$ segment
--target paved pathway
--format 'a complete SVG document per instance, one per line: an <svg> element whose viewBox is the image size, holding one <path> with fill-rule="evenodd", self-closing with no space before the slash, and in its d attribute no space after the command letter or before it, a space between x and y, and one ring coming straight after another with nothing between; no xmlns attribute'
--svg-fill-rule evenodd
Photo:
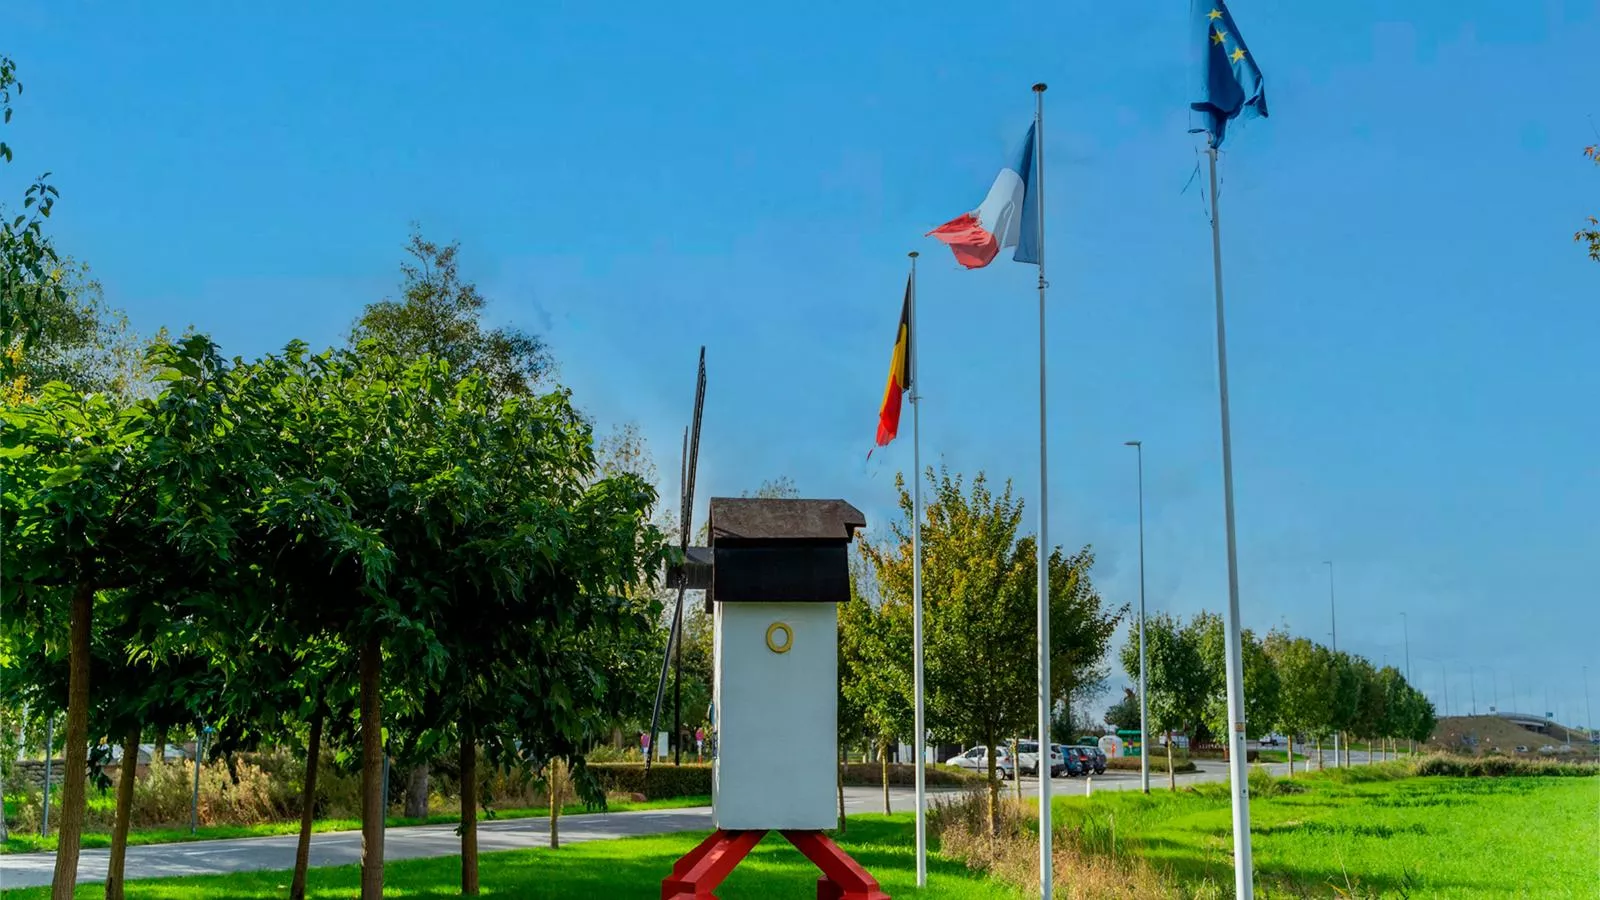
<svg viewBox="0 0 1600 900"><path fill-rule="evenodd" d="M126 875L129 880L292 868L297 838L293 835L138 846L127 848ZM560 825L563 844L686 831L710 830L713 826L710 807L688 809L620 812L565 816ZM454 824L390 828L385 837L385 860L454 856L460 847ZM544 818L479 821L479 852L488 852L548 846L548 821ZM0 854L0 890L49 885L53 873L54 853ZM314 833L309 862L314 868L360 863L361 836L359 831ZM1052 786L1055 795L1082 795L1090 791L1139 789L1138 772L1110 771L1094 778L1053 779ZM882 788L846 787L846 808L850 813L882 812ZM79 882L101 882L105 879L109 850L85 849L80 854ZM1198 772L1178 775L1178 784L1224 781L1228 777L1225 763L1197 760ZM914 794L910 788L891 787L889 804L894 812L914 809ZM1023 795L1038 796L1038 779L1023 778ZM1152 790L1166 788L1166 776L1152 772ZM1276 776L1287 773L1286 764L1267 766ZM1008 793L1017 790L1013 783L1005 784ZM930 791L935 797L952 791Z"/></svg>

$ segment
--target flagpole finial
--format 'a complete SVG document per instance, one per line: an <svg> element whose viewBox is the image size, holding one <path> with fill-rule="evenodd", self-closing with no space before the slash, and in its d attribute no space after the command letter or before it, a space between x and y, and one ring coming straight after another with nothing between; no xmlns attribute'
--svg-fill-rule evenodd
<svg viewBox="0 0 1600 900"><path fill-rule="evenodd" d="M1036 93L1043 93L1047 88L1047 84L1040 82L1042 83L1037 83L1032 86L1032 90Z"/></svg>

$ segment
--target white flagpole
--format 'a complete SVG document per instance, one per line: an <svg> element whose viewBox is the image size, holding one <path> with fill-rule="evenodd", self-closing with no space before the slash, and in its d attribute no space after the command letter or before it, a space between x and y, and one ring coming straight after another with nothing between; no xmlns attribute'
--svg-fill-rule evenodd
<svg viewBox="0 0 1600 900"><path fill-rule="evenodd" d="M1212 213L1212 226L1222 448L1229 597L1225 636L1226 650L1225 661L1226 695L1229 724L1229 762L1236 891L1236 900L1253 900L1253 873L1248 788L1238 575L1231 451L1231 432L1228 388L1217 167L1218 153L1214 140L1208 141Z"/></svg>
<svg viewBox="0 0 1600 900"><path fill-rule="evenodd" d="M1048 900L1053 897L1053 842L1051 809L1050 732L1051 717L1049 613L1049 568L1050 546L1048 539L1048 466L1046 416L1046 386L1045 299L1047 286L1044 264L1044 177L1042 123L1042 97L1047 85L1038 82L1032 88L1036 95L1034 174L1038 181L1038 239L1040 452L1039 529L1037 549L1038 577L1037 621L1038 641L1038 758L1041 897Z"/></svg>
<svg viewBox="0 0 1600 900"><path fill-rule="evenodd" d="M919 252L913 251L908 254L911 260L908 336L911 376L910 400L913 414L913 583L914 605L913 611L914 649L914 730L916 823L916 881L919 888L927 885L926 793L925 788L926 740L924 686L924 640L921 543L920 536L922 521L920 450L920 379L918 374L920 350L917 337L916 262Z"/></svg>

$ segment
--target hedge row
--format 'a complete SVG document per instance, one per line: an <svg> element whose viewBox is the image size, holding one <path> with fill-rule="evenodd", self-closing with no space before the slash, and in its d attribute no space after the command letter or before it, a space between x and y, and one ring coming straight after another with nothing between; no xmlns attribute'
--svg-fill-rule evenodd
<svg viewBox="0 0 1600 900"><path fill-rule="evenodd" d="M709 796L712 792L711 765L702 763L677 766L667 763L654 763L649 770L647 779L643 763L592 763L587 766L607 792L641 794L650 799L695 796Z"/></svg>
<svg viewBox="0 0 1600 900"><path fill-rule="evenodd" d="M1225 758L1225 752L1220 748L1205 747L1207 748L1190 749L1188 756L1192 759L1201 759L1221 761ZM1259 761L1260 753L1259 749L1247 749L1246 761L1252 763Z"/></svg>
<svg viewBox="0 0 1600 900"><path fill-rule="evenodd" d="M1128 771L1140 771L1140 762L1138 757L1118 757L1108 759L1107 764L1108 769ZM1150 772L1167 773L1167 761L1164 755L1151 754L1150 759ZM1177 759L1174 764L1174 771L1181 774L1198 771L1194 763L1184 759Z"/></svg>
<svg viewBox="0 0 1600 900"><path fill-rule="evenodd" d="M1516 758L1491 756L1481 757L1435 754L1417 760L1414 765L1414 773L1419 776L1479 777L1526 776L1585 777L1600 775L1600 763Z"/></svg>
<svg viewBox="0 0 1600 900"><path fill-rule="evenodd" d="M930 786L963 786L982 783L985 775L952 766L933 764L925 767L925 785ZM843 781L846 786L882 786L882 763L849 763L844 766ZM912 786L915 782L915 766L910 763L894 763L889 766L889 782L891 786Z"/></svg>

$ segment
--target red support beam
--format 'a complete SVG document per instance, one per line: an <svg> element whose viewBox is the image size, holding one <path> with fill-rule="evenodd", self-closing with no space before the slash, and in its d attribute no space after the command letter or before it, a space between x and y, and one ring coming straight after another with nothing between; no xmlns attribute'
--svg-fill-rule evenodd
<svg viewBox="0 0 1600 900"><path fill-rule="evenodd" d="M817 895L819 900L891 900L869 873L820 831L784 831L780 833L823 872L823 878L819 879Z"/></svg>
<svg viewBox="0 0 1600 900"><path fill-rule="evenodd" d="M715 900L714 890L765 835L766 830L734 831L718 830L674 864L672 875L662 881L661 900Z"/></svg>
<svg viewBox="0 0 1600 900"><path fill-rule="evenodd" d="M672 874L662 880L661 900L716 900L713 892L766 834L766 830L729 831L717 830L674 864ZM864 869L820 831L785 830L780 833L823 872L816 886L818 900L890 900L877 881Z"/></svg>

